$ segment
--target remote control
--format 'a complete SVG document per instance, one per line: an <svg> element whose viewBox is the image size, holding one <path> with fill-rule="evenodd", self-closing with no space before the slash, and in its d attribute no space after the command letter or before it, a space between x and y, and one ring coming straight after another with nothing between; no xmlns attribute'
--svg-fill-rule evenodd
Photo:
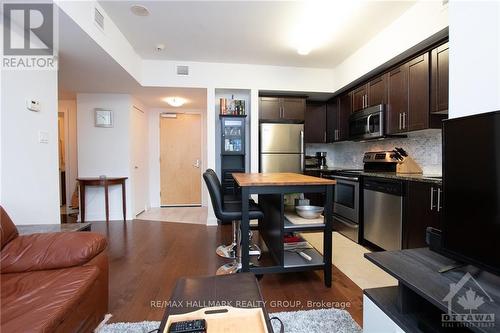
<svg viewBox="0 0 500 333"><path fill-rule="evenodd" d="M193 320L177 322L171 324L168 331L170 333L206 333L206 322L203 318L198 320Z"/></svg>

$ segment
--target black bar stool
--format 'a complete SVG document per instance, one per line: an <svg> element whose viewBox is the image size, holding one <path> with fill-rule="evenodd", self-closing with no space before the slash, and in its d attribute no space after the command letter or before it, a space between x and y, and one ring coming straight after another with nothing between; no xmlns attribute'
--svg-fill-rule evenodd
<svg viewBox="0 0 500 333"><path fill-rule="evenodd" d="M220 182L216 174L212 169L208 169L203 175L204 180L208 188L211 200L216 217L223 222L227 222L231 221L233 226L233 243L227 246L223 245L218 247L217 252L219 255L228 253L229 251L234 254L233 258L235 259L232 263L226 264L220 267L217 271L217 275L230 274L238 272L241 268L241 249L240 242L241 238L240 223L242 216L241 207L241 203L234 202L226 203L224 202ZM256 204L251 202L249 208L249 218L260 220L265 216ZM222 256L227 258L227 256L223 255Z"/></svg>

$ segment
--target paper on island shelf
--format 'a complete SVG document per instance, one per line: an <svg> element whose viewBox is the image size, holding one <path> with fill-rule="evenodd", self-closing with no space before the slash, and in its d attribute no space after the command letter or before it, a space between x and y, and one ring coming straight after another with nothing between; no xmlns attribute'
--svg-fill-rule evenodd
<svg viewBox="0 0 500 333"><path fill-rule="evenodd" d="M285 212L284 216L290 223L300 225L320 224L324 224L324 219L323 215L315 219L306 219L299 216L299 215L294 212Z"/></svg>
<svg viewBox="0 0 500 333"><path fill-rule="evenodd" d="M311 244L310 244L306 241L300 241L302 242L298 242L284 243L284 250L288 250L305 249L309 249L313 248Z"/></svg>

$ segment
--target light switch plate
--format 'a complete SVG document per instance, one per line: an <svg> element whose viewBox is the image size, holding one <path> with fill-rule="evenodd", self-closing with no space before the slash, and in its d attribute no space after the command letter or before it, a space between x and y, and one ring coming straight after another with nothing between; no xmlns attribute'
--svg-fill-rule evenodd
<svg viewBox="0 0 500 333"><path fill-rule="evenodd" d="M28 110L35 112L40 112L41 110L41 106L40 101L32 99L27 99L26 102L26 106Z"/></svg>
<svg viewBox="0 0 500 333"><path fill-rule="evenodd" d="M39 143L46 144L49 142L49 133L46 131L39 131L38 133Z"/></svg>

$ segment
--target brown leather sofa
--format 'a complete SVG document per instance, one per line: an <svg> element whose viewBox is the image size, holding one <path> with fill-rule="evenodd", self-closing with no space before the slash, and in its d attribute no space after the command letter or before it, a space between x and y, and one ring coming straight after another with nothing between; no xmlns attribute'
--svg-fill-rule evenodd
<svg viewBox="0 0 500 333"><path fill-rule="evenodd" d="M103 319L108 309L108 260L106 250L107 240L99 234L88 232L50 233L19 236L16 226L0 205L1 242L0 261L0 285L1 293L0 316L0 332L92 332Z"/></svg>

